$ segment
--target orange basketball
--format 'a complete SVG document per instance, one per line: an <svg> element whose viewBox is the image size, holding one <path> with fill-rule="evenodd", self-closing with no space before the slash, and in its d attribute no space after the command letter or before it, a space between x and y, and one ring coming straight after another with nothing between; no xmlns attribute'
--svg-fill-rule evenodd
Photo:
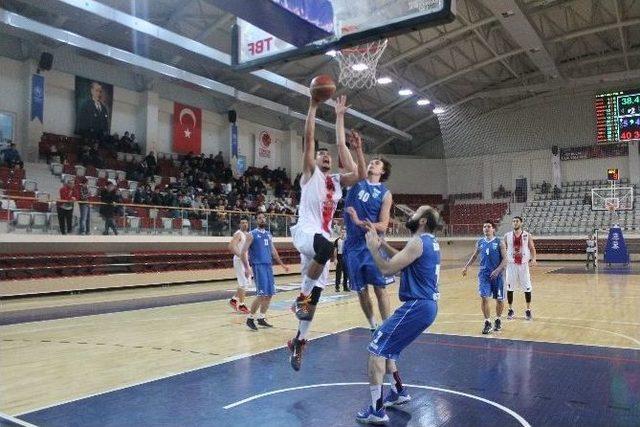
<svg viewBox="0 0 640 427"><path fill-rule="evenodd" d="M336 90L336 85L331 76L326 74L315 76L312 80L310 86L311 97L317 102L321 103L326 101L332 97Z"/></svg>

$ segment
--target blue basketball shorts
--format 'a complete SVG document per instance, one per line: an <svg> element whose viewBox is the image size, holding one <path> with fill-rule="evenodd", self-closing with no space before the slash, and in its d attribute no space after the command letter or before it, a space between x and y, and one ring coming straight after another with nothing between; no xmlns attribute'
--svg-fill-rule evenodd
<svg viewBox="0 0 640 427"><path fill-rule="evenodd" d="M479 293L482 298L492 298L498 300L504 300L504 284L503 275L501 274L495 279L491 281L489 274L480 273L478 276L478 287Z"/></svg>
<svg viewBox="0 0 640 427"><path fill-rule="evenodd" d="M256 296L272 296L276 294L275 281L273 273L273 268L272 264L256 264L252 266L252 268L255 282L256 286Z"/></svg>
<svg viewBox="0 0 640 427"><path fill-rule="evenodd" d="M360 292L365 289L368 284L379 287L384 287L394 282L393 276L384 276L380 271L376 265L373 257L367 247L346 247L345 245L343 256L346 266L350 289L353 291Z"/></svg>
<svg viewBox="0 0 640 427"><path fill-rule="evenodd" d="M424 332L434 321L436 317L438 308L435 300L420 299L407 301L394 312L375 332L372 340L368 346L368 350L371 354L388 359L397 360L402 350L403 350Z"/></svg>

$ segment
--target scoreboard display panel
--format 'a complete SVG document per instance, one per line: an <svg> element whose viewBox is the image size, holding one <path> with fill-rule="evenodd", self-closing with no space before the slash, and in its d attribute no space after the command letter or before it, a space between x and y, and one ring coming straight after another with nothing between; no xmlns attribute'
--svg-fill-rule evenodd
<svg viewBox="0 0 640 427"><path fill-rule="evenodd" d="M640 90L628 90L597 95L595 104L597 127L597 143L613 143L640 140Z"/></svg>

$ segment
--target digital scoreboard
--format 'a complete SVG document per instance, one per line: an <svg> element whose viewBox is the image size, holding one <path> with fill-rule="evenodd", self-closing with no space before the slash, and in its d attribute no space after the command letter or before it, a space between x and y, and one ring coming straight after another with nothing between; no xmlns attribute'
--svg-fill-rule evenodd
<svg viewBox="0 0 640 427"><path fill-rule="evenodd" d="M636 140L640 140L640 90L632 90L630 91L621 91L597 95L595 104L597 127L597 143L615 143Z"/></svg>

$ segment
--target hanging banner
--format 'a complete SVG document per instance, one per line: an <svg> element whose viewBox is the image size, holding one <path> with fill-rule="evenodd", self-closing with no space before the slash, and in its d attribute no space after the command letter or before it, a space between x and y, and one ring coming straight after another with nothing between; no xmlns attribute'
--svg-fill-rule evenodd
<svg viewBox="0 0 640 427"><path fill-rule="evenodd" d="M173 127L173 152L181 154L187 154L191 152L195 154L201 154L202 114L201 109L174 102Z"/></svg>
<svg viewBox="0 0 640 427"><path fill-rule="evenodd" d="M238 163L238 129L236 123L231 123L230 126L230 165L234 178L238 178L243 174L239 172Z"/></svg>
<svg viewBox="0 0 640 427"><path fill-rule="evenodd" d="M29 120L39 119L41 123L43 122L44 102L44 76L37 74L32 75L31 96L31 119Z"/></svg>
<svg viewBox="0 0 640 427"><path fill-rule="evenodd" d="M275 141L273 134L269 131L265 130L258 133L255 144L255 153L254 166L259 168L265 166L273 168L273 160L274 155L273 151L274 149L273 145Z"/></svg>

